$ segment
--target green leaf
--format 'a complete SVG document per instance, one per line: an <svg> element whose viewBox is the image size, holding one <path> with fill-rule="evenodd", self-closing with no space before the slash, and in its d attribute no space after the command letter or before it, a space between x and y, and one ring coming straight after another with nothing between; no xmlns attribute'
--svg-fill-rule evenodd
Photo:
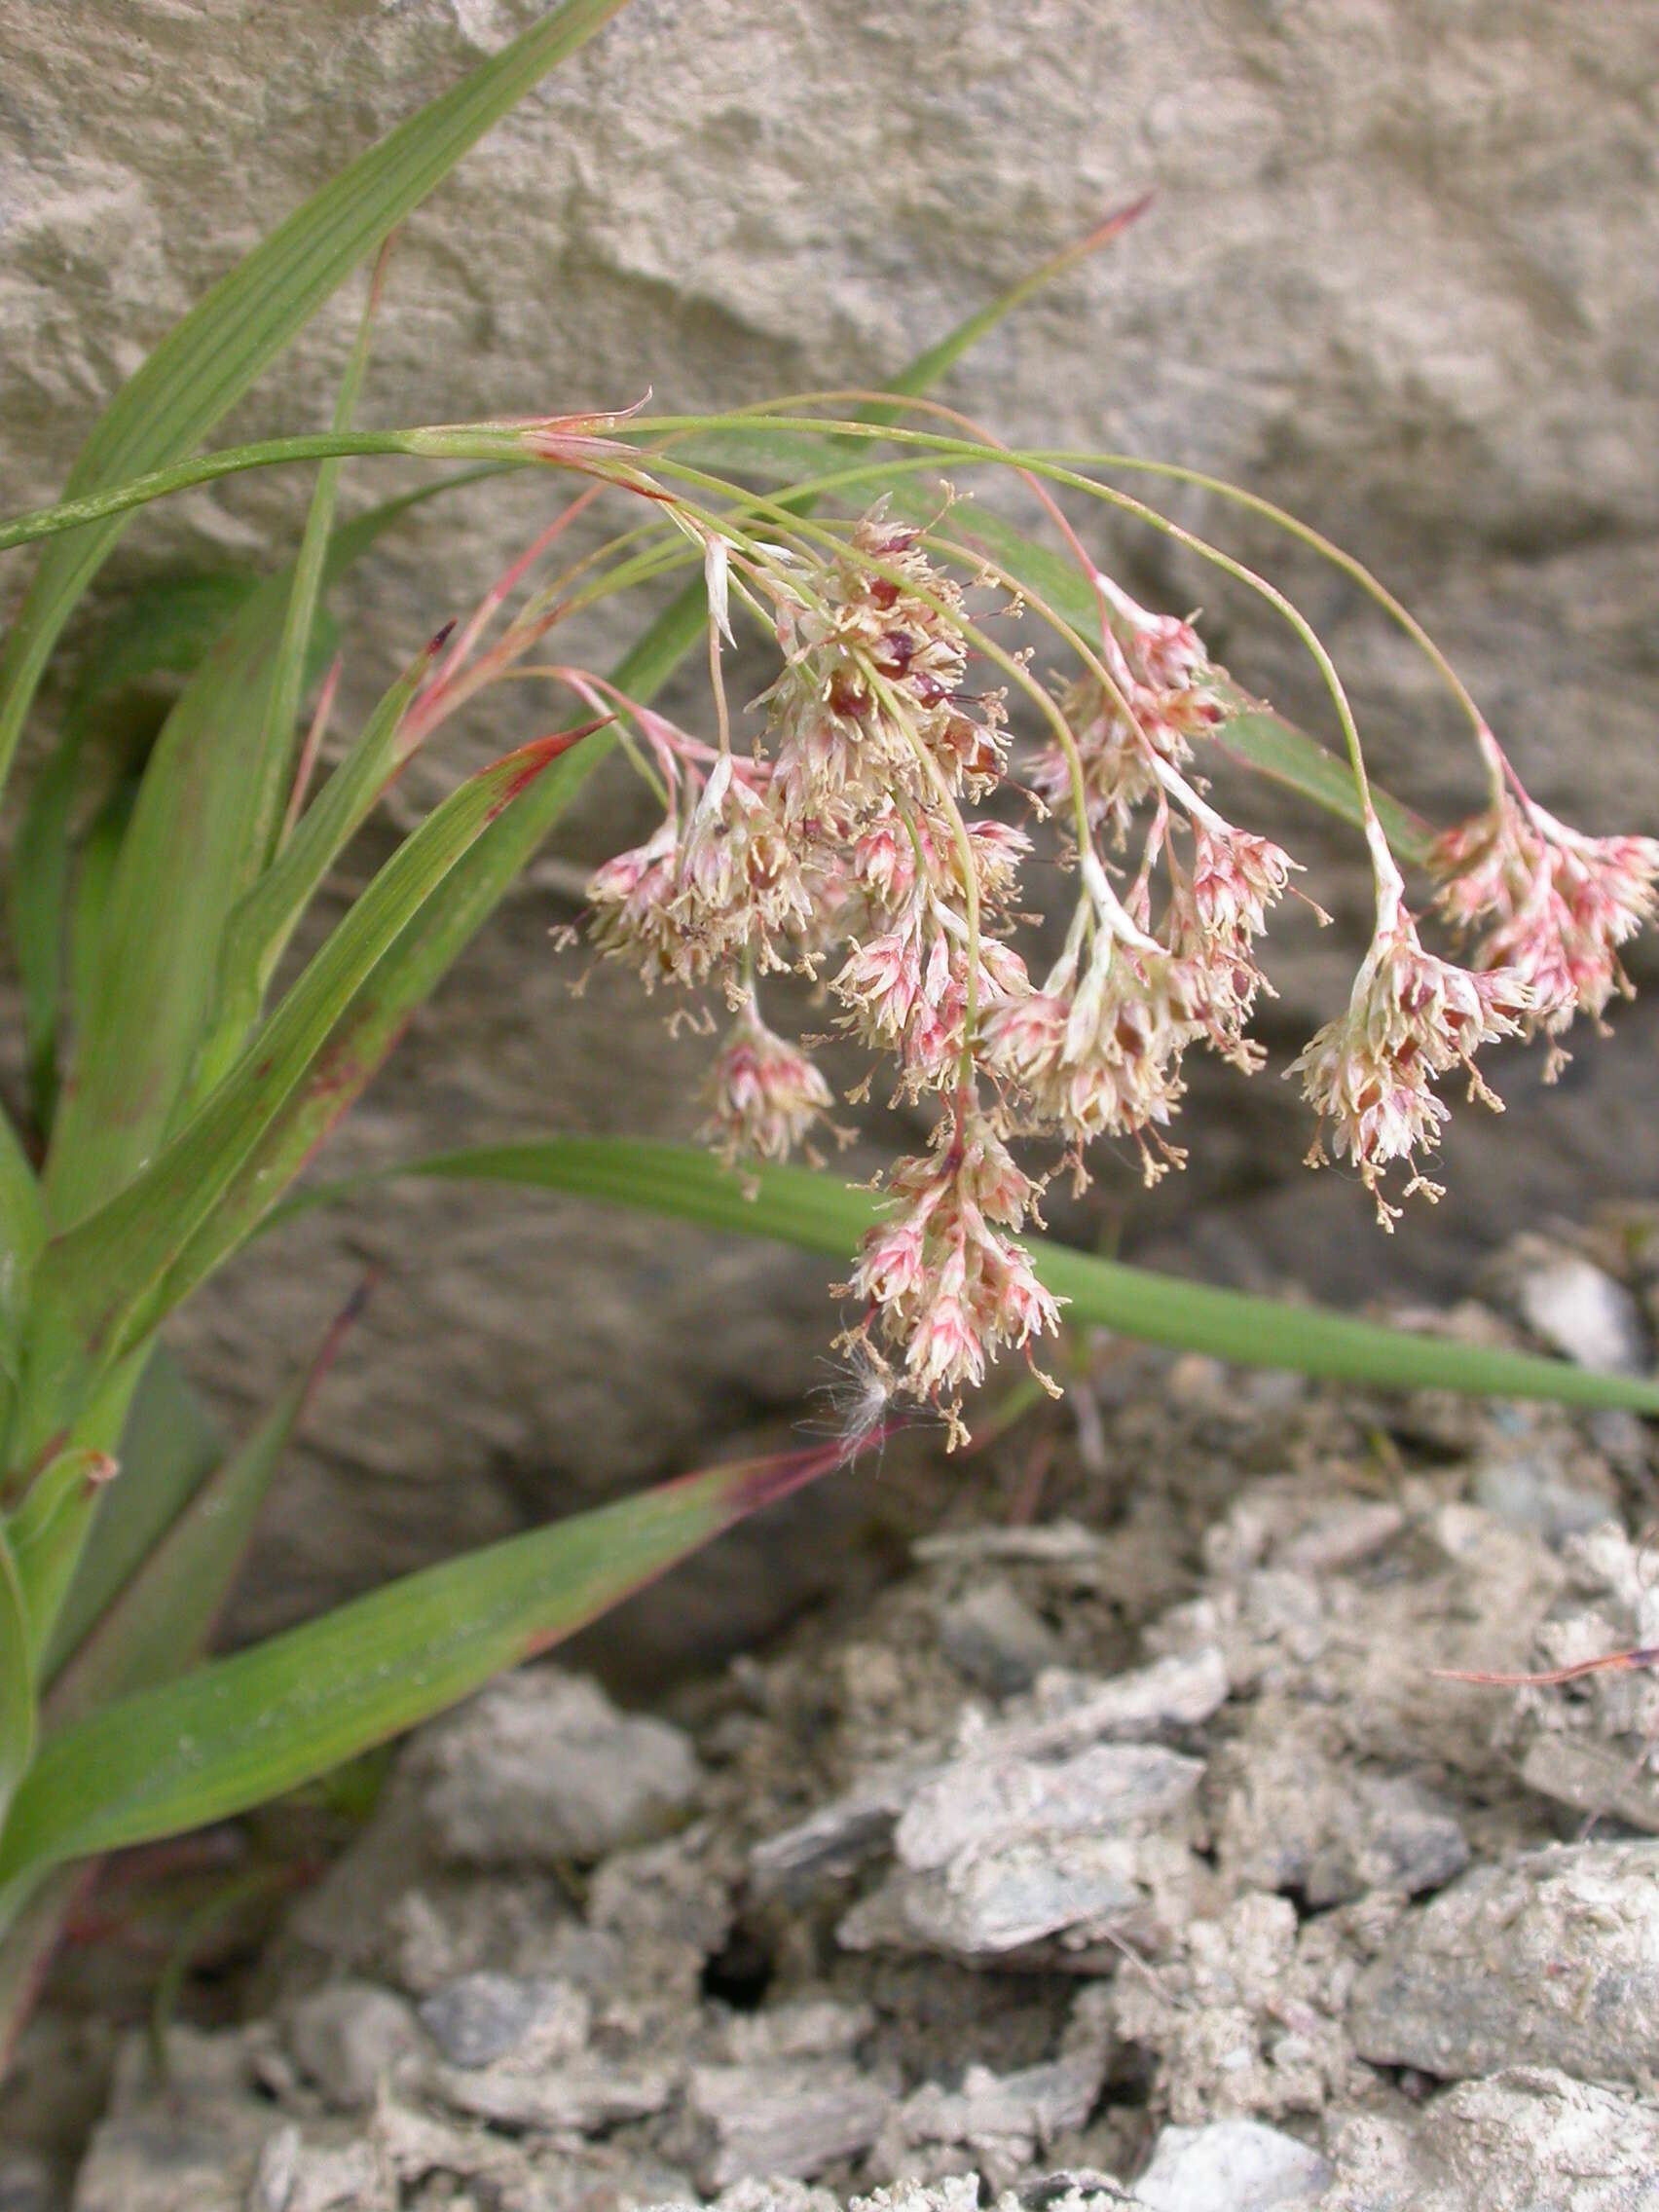
<svg viewBox="0 0 1659 2212"><path fill-rule="evenodd" d="M58 1049L63 1011L73 814L82 796L84 750L110 699L158 676L191 673L258 581L246 571L228 570L209 574L181 576L135 588L95 631L69 682L58 740L35 775L14 848L7 898L22 993L33 1121L43 1135L50 1127L55 1097Z"/></svg>
<svg viewBox="0 0 1659 2212"><path fill-rule="evenodd" d="M154 1153L175 1123L214 997L227 916L251 883L263 858L259 754L239 733L260 730L291 599L292 571L284 569L254 592L181 694L157 742L109 879L94 957L83 965L91 991L79 1004L73 1082L55 1125L46 1178L54 1224L65 1229L112 1197ZM410 508L408 498L381 505L332 534L323 570L323 584L333 582ZM316 650L332 649L320 624L312 638Z"/></svg>
<svg viewBox="0 0 1659 2212"><path fill-rule="evenodd" d="M1404 1389L1424 1388L1659 1413L1659 1380L1604 1374L1544 1357L1426 1337L1322 1309L1201 1285L1031 1237L1028 1244L1041 1278L1069 1304L1067 1319L1246 1366L1283 1368L1317 1377ZM399 1174L551 1189L689 1221L706 1228L763 1235L845 1260L880 1211L878 1199L825 1173L794 1167L760 1167L738 1177L693 1147L633 1139L570 1135L444 1154L303 1193L284 1212L303 1211Z"/></svg>
<svg viewBox="0 0 1659 2212"><path fill-rule="evenodd" d="M203 1042L190 1089L198 1103L220 1082L252 1029L282 954L314 893L384 788L395 765L398 732L408 706L432 662L436 639L410 665L382 698L359 735L269 866L232 909L223 929L212 1026Z"/></svg>
<svg viewBox="0 0 1659 2212"><path fill-rule="evenodd" d="M326 572L342 462L328 460L319 466L292 579L260 741L255 751L253 812L244 864L247 890L276 848L292 754L293 734L307 682L310 647ZM367 366L372 326L378 305L390 240L383 241L372 272L358 332L338 390L331 427L341 432L350 425Z"/></svg>
<svg viewBox="0 0 1659 2212"><path fill-rule="evenodd" d="M170 1354L158 1346L144 1365L117 1448L120 1476L101 1490L76 1574L61 1608L42 1663L42 1678L50 1682L68 1655L78 1647L224 1456L221 1437Z"/></svg>
<svg viewBox="0 0 1659 2212"><path fill-rule="evenodd" d="M108 1601L47 1693L42 1717L52 1732L117 1697L173 1677L200 1657L245 1554L258 1514L290 1435L334 1353L349 1309L308 1370L288 1387L243 1444L199 1484L122 1589Z"/></svg>
<svg viewBox="0 0 1659 2212"><path fill-rule="evenodd" d="M117 1464L108 1454L95 1446L75 1443L55 1456L30 1484L25 1496L8 1522L6 1537L28 1625L32 1675L37 1654L43 1648L74 1574L98 1491L115 1474Z"/></svg>
<svg viewBox="0 0 1659 2212"><path fill-rule="evenodd" d="M0 1820L3 1816L32 1757L36 1717L32 1642L25 1600L10 1544L0 1531Z"/></svg>
<svg viewBox="0 0 1659 2212"><path fill-rule="evenodd" d="M172 1264L215 1207L295 1088L333 1062L334 1033L356 993L402 932L484 831L515 807L585 730L536 740L483 770L446 799L379 871L254 1039L236 1069L190 1122L116 1198L49 1243L36 1271L19 1440L13 1450L24 1458L68 1419L92 1379L144 1339L162 1315L156 1295Z"/></svg>
<svg viewBox="0 0 1659 2212"><path fill-rule="evenodd" d="M558 9L341 171L218 282L154 350L108 406L82 450L65 489L72 497L115 484L192 450L378 241L431 191L485 131L618 11L624 0L568 0ZM0 660L0 784L4 780L39 678L67 615L126 526L117 518L58 540L45 555Z"/></svg>
<svg viewBox="0 0 1659 2212"><path fill-rule="evenodd" d="M59 1862L165 1836L232 1815L296 1787L453 1705L496 1675L563 1640L742 1519L841 1463L844 1450L834 1447L717 1467L408 1576L327 1616L145 1693L123 1699L47 1740L18 1793L0 1847L0 1882Z"/></svg>
<svg viewBox="0 0 1659 2212"><path fill-rule="evenodd" d="M0 1409L6 1405L10 1384L17 1377L21 1324L26 1306L28 1284L36 1259L45 1240L46 1227L39 1186L9 1116L0 1108Z"/></svg>

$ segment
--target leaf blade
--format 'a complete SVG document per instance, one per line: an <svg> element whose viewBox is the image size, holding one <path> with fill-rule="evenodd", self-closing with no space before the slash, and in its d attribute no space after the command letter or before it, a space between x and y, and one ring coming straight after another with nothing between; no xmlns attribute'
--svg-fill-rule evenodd
<svg viewBox="0 0 1659 2212"><path fill-rule="evenodd" d="M44 1744L19 1791L0 1844L0 1883L60 1862L223 1819L306 1781L448 1707L504 1669L561 1641L742 1519L838 1465L845 1454L832 1447L705 1471L405 1577L322 1618L76 1722Z"/></svg>
<svg viewBox="0 0 1659 2212"><path fill-rule="evenodd" d="M1538 1398L1570 1404L1659 1413L1659 1380L1611 1376L1532 1354L1458 1345L1337 1312L1187 1281L1033 1237L1027 1240L1039 1274L1054 1294L1069 1300L1069 1317L1141 1339L1248 1366L1283 1366L1314 1377L1401 1388L1442 1387L1466 1394ZM845 1260L879 1211L877 1198L813 1169L762 1166L739 1179L713 1158L688 1146L641 1139L571 1135L444 1154L305 1193L286 1211L302 1210L400 1174L536 1187L669 1215L713 1230L767 1236Z"/></svg>

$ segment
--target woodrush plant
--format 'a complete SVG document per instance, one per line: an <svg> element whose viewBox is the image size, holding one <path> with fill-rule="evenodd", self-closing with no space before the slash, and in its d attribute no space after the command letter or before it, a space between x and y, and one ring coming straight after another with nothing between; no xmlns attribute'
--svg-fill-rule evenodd
<svg viewBox="0 0 1659 2212"><path fill-rule="evenodd" d="M905 1398L965 1435L964 1399L1001 1351L1036 1353L1060 1317L1314 1375L1659 1410L1656 1386L1171 1280L1022 1236L1056 1163L1083 1179L1101 1140L1134 1148L1150 1180L1180 1161L1169 1131L1192 1050L1255 1072L1261 939L1298 866L1276 842L1217 810L1206 765L1225 756L1312 798L1359 830L1376 882L1376 923L1349 999L1296 1061L1323 1143L1373 1191L1383 1226L1426 1181L1450 1075L1494 1105L1474 1057L1496 1038L1562 1035L1623 988L1618 950L1654 906L1659 846L1569 830L1528 797L1466 691L1419 626L1359 564L1255 495L1131 455L1013 452L923 393L1001 314L1128 219L1120 217L971 318L880 392L819 393L719 415L546 417L369 433L351 430L388 232L485 128L620 4L572 0L325 186L196 308L109 405L56 506L0 527L0 547L49 541L0 661L0 773L9 765L56 638L129 514L153 498L257 466L318 464L298 555L278 575L138 596L68 698L15 833L10 903L32 1089L28 1122L0 1121L0 2010L14 2023L85 1863L240 1811L404 1729L580 1625L745 1514L840 1463L862 1439L703 1473L406 1577L319 1620L216 1661L202 1653L312 1378L302 1374L245 1444L221 1459L157 1337L167 1317L284 1206L327 1204L364 1179L289 1194L304 1165L603 758L620 753L663 808L657 830L594 875L588 923L598 953L731 1018L706 1086L711 1151L555 1133L405 1163L390 1173L527 1184L794 1242L851 1267L842 1346L877 1425ZM1438 836L1372 786L1341 679L1310 626L1272 583L1122 488L1136 476L1189 484L1270 521L1334 562L1424 649L1467 717L1489 785L1483 809ZM418 650L316 787L336 672L319 678L326 590L422 500L510 466L579 486L469 616ZM1143 608L1099 569L1073 513L1091 502L1161 532L1263 599L1314 658L1346 761L1279 720L1214 664L1192 623ZM298 923L387 785L459 709L506 677L549 686L560 725L461 783L398 846L284 990L273 989ZM930 1149L890 1165L879 1195L786 1158L829 1129L832 1093L803 1046L775 1032L762 994L786 968L817 978L832 1024L870 1053L896 1098L934 1115ZM340 282L382 249L331 430L189 458L213 424ZM83 835L90 703L103 675L186 674L129 804L97 808ZM685 571L684 588L608 675L561 657L555 634L584 608ZM342 525L334 513L342 461L386 453L472 464ZM1046 973L1026 966L1020 870L1038 840L1065 873L1070 924ZM727 696L724 656L743 624L775 653L774 678L749 717ZM691 651L707 658L708 717L690 730L651 702ZM983 477L1020 489L1049 536L1033 540L973 496ZM1404 899L1409 866L1466 955L1431 951Z"/></svg>

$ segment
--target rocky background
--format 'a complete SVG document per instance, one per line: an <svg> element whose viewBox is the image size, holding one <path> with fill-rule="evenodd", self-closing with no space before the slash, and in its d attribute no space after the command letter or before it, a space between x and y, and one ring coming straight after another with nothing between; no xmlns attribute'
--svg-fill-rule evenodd
<svg viewBox="0 0 1659 2212"><path fill-rule="evenodd" d="M204 1835L191 1848L129 1855L100 1875L0 2096L0 2205L32 2212L1659 2212L1659 1685L1650 1666L1611 1666L1522 1685L1447 1678L1442 1670L1571 1670L1658 1638L1652 1430L1631 1417L1339 1390L1117 1346L1054 1406L967 1461L901 1575L631 1714L567 1664L527 1667L412 1737L327 1854L314 1802ZM1464 1342L1535 1341L1604 1366L1649 1362L1659 1295L1659 1216L1563 1242L1521 1238L1505 1254L1493 1298L1420 1319ZM166 1957L190 1966L142 2026Z"/></svg>
<svg viewBox="0 0 1659 2212"><path fill-rule="evenodd" d="M976 0L869 9L853 0L635 0L611 28L498 129L408 227L392 272L364 418L388 424L628 401L649 387L665 409L881 375L1107 208L1154 187L1154 207L1120 244L1025 310L959 372L952 394L1010 438L1121 447L1180 460L1267 492L1373 562L1435 627L1542 798L1592 830L1659 825L1659 698L1655 45L1644 0L1479 0L1451 12L1429 0ZM267 1397L368 1262L384 1279L279 1503L240 1625L256 1628L440 1549L672 1468L799 1400L828 1332L822 1266L551 1204L453 1194L391 1195L296 1232L216 1287L179 1330L180 1350L234 1419ZM50 498L98 408L173 318L309 189L534 17L534 0L0 0L0 461L7 508ZM1152 1198L1107 1173L1086 1234L1116 1224L1128 1250L1240 1277L1295 1273L1350 1297L1377 1283L1453 1285L1512 1222L1651 1188L1650 1020L1639 1007L1548 1095L1516 1066L1507 1123L1462 1128L1445 1206L1382 1248L1351 1186L1298 1176L1306 1134L1287 1085L1228 1086L1192 1102L1193 1170ZM335 1155L340 1166L536 1125L686 1130L696 1063L622 987L571 1002L546 933L570 915L571 866L633 829L632 799L608 777L417 1030ZM1334 577L1195 501L1180 508L1276 572L1319 624L1350 682L1383 780L1432 814L1461 807L1477 785L1425 668ZM371 697L412 644L471 599L546 512L547 487L525 479L436 506L364 568L345 605L351 699ZM177 566L274 559L295 535L306 486L275 475L185 500L132 530L103 588ZM1208 609L1209 634L1241 678L1315 727L1320 702L1282 637L1142 536L1107 548L1142 597ZM343 297L222 431L229 439L321 422L358 303ZM1292 1050L1341 985L1342 953L1290 931L1268 1041ZM433 790L465 758L527 734L498 703L424 768ZM1299 834L1326 903L1351 921L1358 883L1312 825ZM383 495L390 479L364 466L352 496Z"/></svg>

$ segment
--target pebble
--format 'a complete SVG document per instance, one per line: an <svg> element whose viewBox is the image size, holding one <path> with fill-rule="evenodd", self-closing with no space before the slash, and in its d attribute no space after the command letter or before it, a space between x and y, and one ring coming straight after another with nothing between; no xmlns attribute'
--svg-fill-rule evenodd
<svg viewBox="0 0 1659 2212"><path fill-rule="evenodd" d="M1413 2066L1440 2079L1464 2079L1519 2064L1548 2066L1586 2081L1648 2083L1659 2051L1659 1841L1574 1844L1527 1854L1508 1864L1478 1867L1422 1908L1407 1915L1355 1986L1348 2026L1359 2054L1377 2064Z"/></svg>
<svg viewBox="0 0 1659 2212"><path fill-rule="evenodd" d="M427 1830L437 1853L449 1862L467 1865L589 1863L625 1845L646 1842L676 1825L695 1797L701 1777L698 1761L684 1732L659 1719L622 1714L595 1682L542 1667L507 1675L432 1730L422 1741L418 1765Z"/></svg>
<svg viewBox="0 0 1659 2212"><path fill-rule="evenodd" d="M1319 2154L1295 2138L1251 2120L1228 2120L1194 2128L1166 2126L1160 2135L1150 2166L1135 2185L1134 2201L1148 2212L1276 2212L1315 2205L1332 2179L1331 2167Z"/></svg>
<svg viewBox="0 0 1659 2212"><path fill-rule="evenodd" d="M401 2059L418 2046L419 2038L412 2009L403 1999L377 1985L348 1981L326 1986L298 2001L288 2015L285 2040L293 2060L337 2110L357 2110L373 2103L380 2084Z"/></svg>
<svg viewBox="0 0 1659 2212"><path fill-rule="evenodd" d="M590 2016L587 1999L568 1983L541 1977L522 1978L482 1971L457 1979L424 1999L419 2009L421 2022L445 2058L455 2067L479 2069L522 2047L533 2035L539 2054L551 2058L575 2052L586 2044Z"/></svg>

